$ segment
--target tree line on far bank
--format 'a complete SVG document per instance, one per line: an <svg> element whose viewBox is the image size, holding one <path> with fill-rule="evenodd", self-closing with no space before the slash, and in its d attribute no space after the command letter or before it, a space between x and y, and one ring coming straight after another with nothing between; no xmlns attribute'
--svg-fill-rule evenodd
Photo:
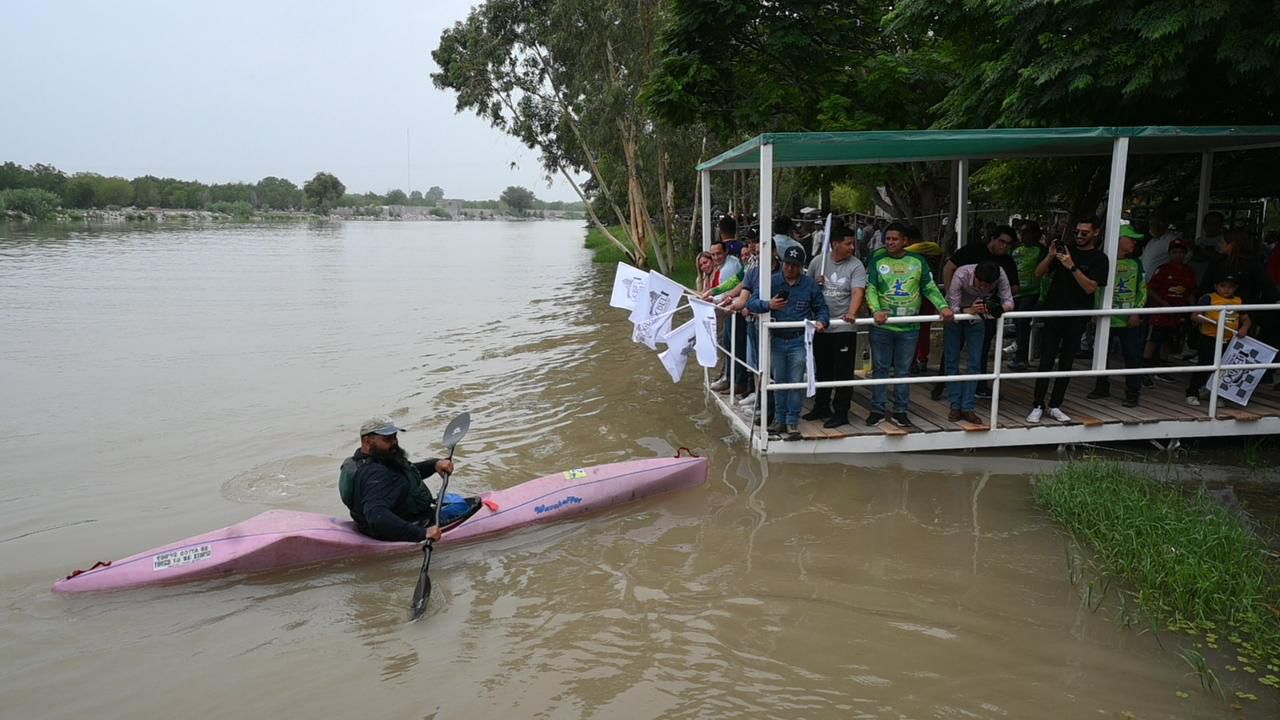
<svg viewBox="0 0 1280 720"><path fill-rule="evenodd" d="M213 184L147 175L129 179L84 172L69 174L49 164L36 164L26 167L10 162L0 163L0 214L13 212L40 219L49 217L59 210L107 210L128 207L211 211L244 218L262 212L308 211L324 216L338 208L353 208L356 215L379 215L384 205L431 207L431 214L446 217L450 215L442 206L446 193L437 185L426 191L393 189L385 193L348 193L345 185L332 173L319 172L300 187L284 177L267 176L255 183L238 182ZM580 204L538 200L532 191L520 186L508 187L498 200L462 201L462 208L508 210L520 216L535 210L569 211L580 210Z"/></svg>

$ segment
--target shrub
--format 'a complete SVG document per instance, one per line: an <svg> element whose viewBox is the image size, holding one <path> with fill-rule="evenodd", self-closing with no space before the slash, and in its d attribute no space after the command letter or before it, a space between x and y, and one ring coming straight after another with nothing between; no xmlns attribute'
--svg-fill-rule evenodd
<svg viewBox="0 0 1280 720"><path fill-rule="evenodd" d="M0 211L21 213L30 217L38 219L45 219L52 215L61 205L61 198L54 193L44 190L32 188L17 188L0 191Z"/></svg>

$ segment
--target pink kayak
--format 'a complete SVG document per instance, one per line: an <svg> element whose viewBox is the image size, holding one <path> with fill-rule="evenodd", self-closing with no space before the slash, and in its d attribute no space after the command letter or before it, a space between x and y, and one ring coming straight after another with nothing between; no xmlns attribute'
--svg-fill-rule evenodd
<svg viewBox="0 0 1280 720"><path fill-rule="evenodd" d="M270 510L243 522L82 571L54 584L55 592L77 592L116 590L220 576L240 572L270 570L353 557L420 552L420 543L378 541L358 533L352 520L307 512ZM685 457L628 461L572 470L537 478L508 489L483 494L484 506L473 516L447 532L436 547L452 545L536 523L553 522L665 492L702 485L708 477L707 458Z"/></svg>

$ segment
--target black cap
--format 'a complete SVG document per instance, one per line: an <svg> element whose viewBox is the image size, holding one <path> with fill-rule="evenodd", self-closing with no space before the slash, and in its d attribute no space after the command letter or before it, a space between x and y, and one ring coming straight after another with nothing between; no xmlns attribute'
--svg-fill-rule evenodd
<svg viewBox="0 0 1280 720"><path fill-rule="evenodd" d="M784 263L798 264L803 265L805 261L805 254L803 248L798 245L793 245L786 248L783 254L782 259Z"/></svg>
<svg viewBox="0 0 1280 720"><path fill-rule="evenodd" d="M1215 282L1215 284L1219 283L1228 282L1232 283L1238 286L1240 282L1238 274L1231 272L1226 272L1220 276Z"/></svg>

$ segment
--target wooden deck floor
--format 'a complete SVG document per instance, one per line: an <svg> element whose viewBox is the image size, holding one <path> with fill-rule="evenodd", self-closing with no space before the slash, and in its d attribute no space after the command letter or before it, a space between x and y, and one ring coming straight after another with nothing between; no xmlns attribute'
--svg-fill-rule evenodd
<svg viewBox="0 0 1280 720"><path fill-rule="evenodd" d="M1178 374L1176 383L1155 382L1155 388L1143 388L1138 408L1125 408L1120 405L1124 395L1124 377L1112 378L1110 398L1090 400L1085 397L1093 388L1094 378L1072 378L1062 410L1071 418L1071 423L1059 423L1045 415L1039 424L1027 424L1026 417L1032 406L1033 380L1018 380L1016 374L1002 374L1000 408L995 427L999 429L1062 427L1137 426L1172 421L1212 424L1208 415L1208 401L1196 408L1185 404L1186 375ZM832 429L823 428L822 421L801 421L799 428L804 439L814 441L846 438L899 437L905 435L953 433L990 434L990 399L978 398L976 411L986 424L977 426L948 420L949 403L945 394L937 402L930 398L931 383L912 385L910 417L914 427L903 429L885 420L876 426L866 426L865 419L870 411L870 393L868 388L855 388L850 416L851 423ZM1267 383L1259 386L1247 407L1243 408L1222 398L1218 400L1217 416L1219 420L1251 422L1264 418L1280 418L1280 392ZM752 409L735 407L734 411L746 424L752 421ZM940 448L954 445L944 440L939 443ZM807 398L805 409L810 410L813 401Z"/></svg>

